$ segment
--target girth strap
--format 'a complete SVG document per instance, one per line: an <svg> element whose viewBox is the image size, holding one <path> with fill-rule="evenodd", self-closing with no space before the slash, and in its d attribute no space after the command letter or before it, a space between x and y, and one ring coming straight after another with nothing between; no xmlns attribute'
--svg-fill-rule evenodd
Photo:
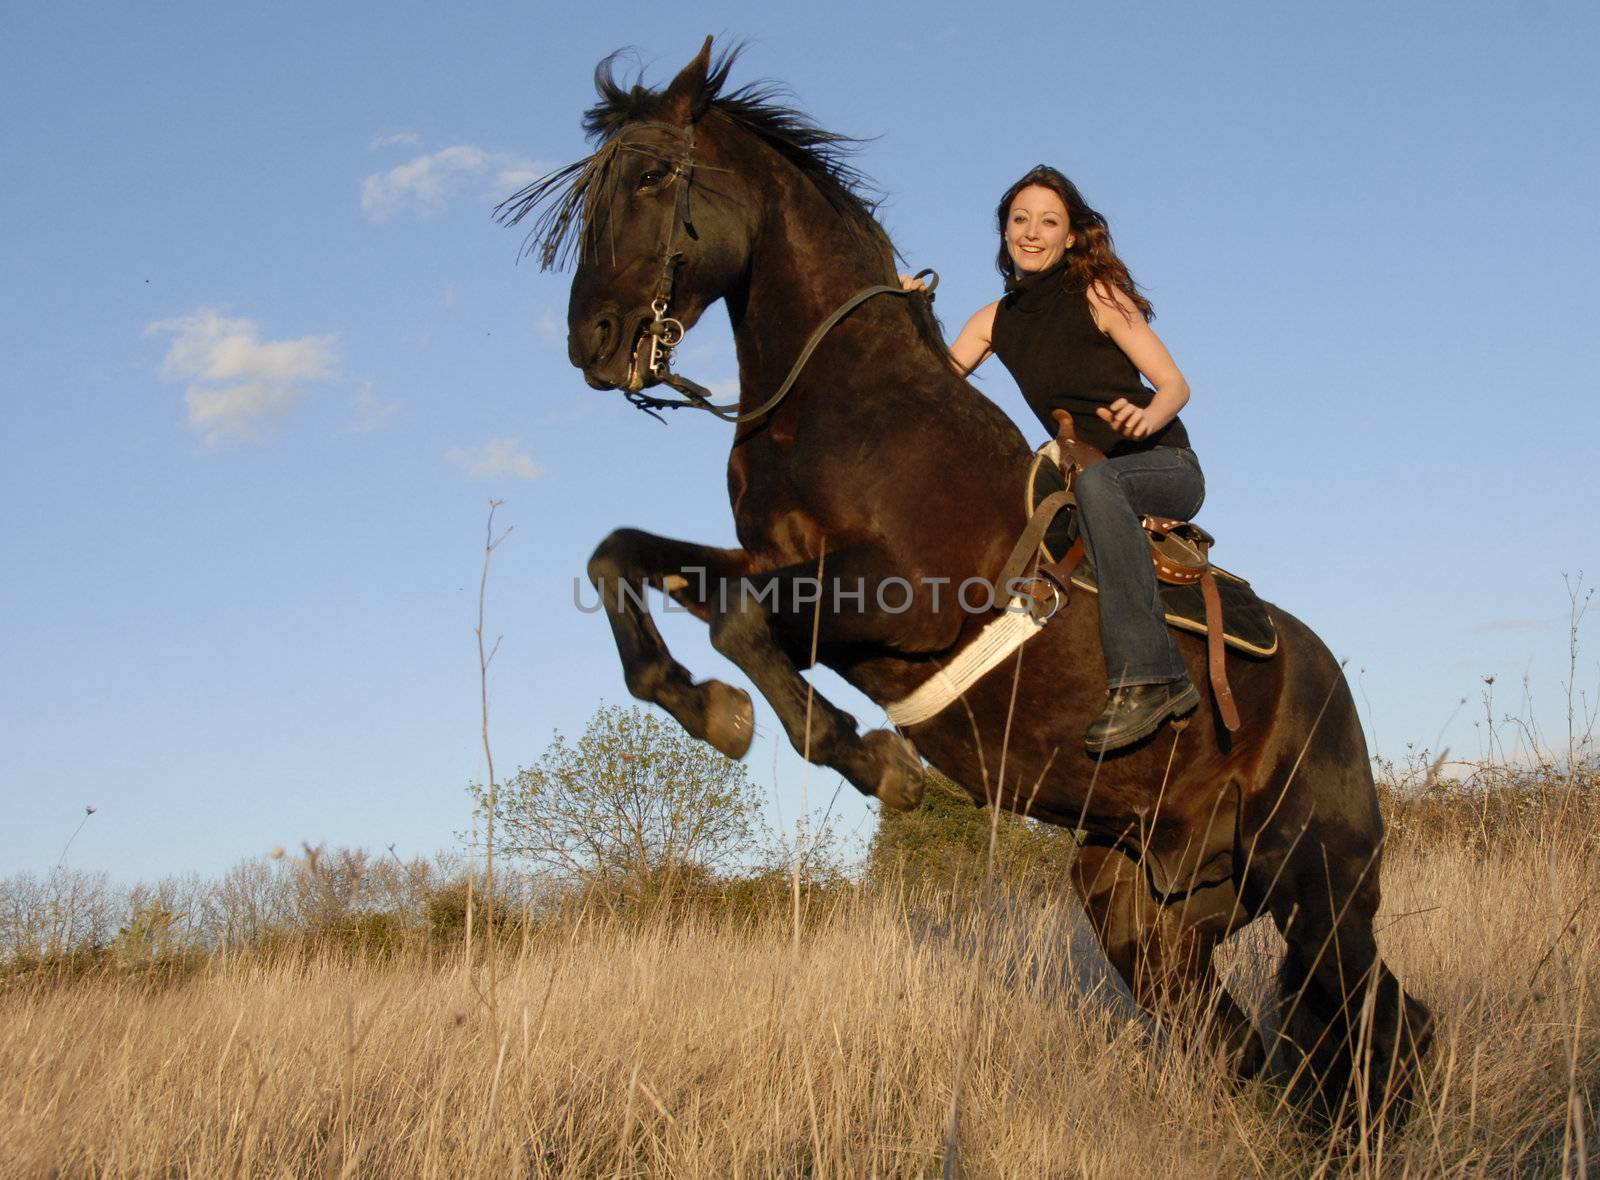
<svg viewBox="0 0 1600 1180"><path fill-rule="evenodd" d="M1076 494L1068 489L1050 494L1035 507L1001 572L997 585L998 592L1009 593L1012 582L1020 578L1039 552L1048 529L1061 510L1076 505Z"/></svg>
<svg viewBox="0 0 1600 1180"><path fill-rule="evenodd" d="M1067 594L1070 587L1073 573L1084 557L1086 552L1083 540L1080 536L1074 540L1066 552L1058 561L1041 567L1039 572L1059 587L1063 595Z"/></svg>
<svg viewBox="0 0 1600 1180"><path fill-rule="evenodd" d="M1201 576L1200 581L1205 608L1207 636L1208 670L1213 694L1224 724L1230 733L1237 732L1242 723L1226 672L1226 653L1224 641L1222 605L1214 573L1208 563Z"/></svg>

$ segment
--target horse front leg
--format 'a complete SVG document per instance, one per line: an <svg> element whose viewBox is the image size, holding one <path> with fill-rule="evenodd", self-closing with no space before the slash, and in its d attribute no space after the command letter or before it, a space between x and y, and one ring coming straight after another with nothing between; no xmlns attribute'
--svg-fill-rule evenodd
<svg viewBox="0 0 1600 1180"><path fill-rule="evenodd" d="M587 571L611 625L630 693L636 698L662 705L692 736L706 741L730 758L739 759L748 751L755 730L751 697L742 690L712 679L697 684L686 669L673 658L645 604L647 586L668 592L702 618L710 618L711 602L719 586L742 575L750 563L745 552L671 540L631 528L608 534L590 558Z"/></svg>
<svg viewBox="0 0 1600 1180"><path fill-rule="evenodd" d="M837 770L858 790L899 811L916 808L923 793L923 764L909 741L889 729L858 735L856 719L820 695L800 674L790 654L809 652L814 634L824 643L884 643L883 615L861 610L847 615L834 608L842 597L829 588L857 582L852 602L869 601L860 586L876 586L876 577L853 571L875 569L875 563L841 554L829 555L827 582L818 581L816 566L800 565L741 578L737 586L725 582L710 614L712 646L742 669L772 706L796 750L810 762Z"/></svg>
<svg viewBox="0 0 1600 1180"><path fill-rule="evenodd" d="M1172 1021L1174 1029L1209 1040L1239 1079L1256 1076L1267 1060L1264 1045L1248 1016L1218 978L1212 956L1217 946L1237 923L1232 885L1212 886L1177 903L1154 896L1142 867L1121 851L1090 845L1081 848L1073 863L1073 883L1107 959L1124 979L1138 1004L1153 1015Z"/></svg>

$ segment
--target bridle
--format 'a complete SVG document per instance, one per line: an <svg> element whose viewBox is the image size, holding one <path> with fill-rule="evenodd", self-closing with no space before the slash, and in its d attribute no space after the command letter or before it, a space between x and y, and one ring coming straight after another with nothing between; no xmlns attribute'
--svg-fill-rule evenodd
<svg viewBox="0 0 1600 1180"><path fill-rule="evenodd" d="M921 291L909 291L895 285L882 284L870 286L852 294L814 329L778 390L756 408L740 413L737 403L715 404L709 389L671 370L673 352L686 336L686 328L672 313L677 274L685 255L673 247L680 227L694 237L689 205L694 169L694 124L681 128L662 122L639 123L638 128L662 131L679 140L680 147L666 182L677 186L676 197L666 215L659 251L661 265L650 303L652 318L643 326L633 348L626 387L621 391L631 404L659 419L658 409L696 408L736 425L768 415L787 396L811 356L828 332L860 304L883 293L902 297L920 293L930 299L939 281L932 269L921 270L915 277L929 279ZM684 395L682 399L663 398L643 392L650 382L664 384Z"/></svg>
<svg viewBox="0 0 1600 1180"><path fill-rule="evenodd" d="M682 323L670 314L678 269L684 261L683 254L672 248L680 225L693 234L689 213L689 201L694 169L694 125L678 128L668 124L650 122L641 127L665 132L678 138L681 148L666 182L677 186L676 198L666 215L660 246L661 267L651 298L652 319L644 328L635 344L625 394L641 409L649 408L640 401L660 401L641 394L647 378L665 381L671 376L669 366L673 351L687 333Z"/></svg>

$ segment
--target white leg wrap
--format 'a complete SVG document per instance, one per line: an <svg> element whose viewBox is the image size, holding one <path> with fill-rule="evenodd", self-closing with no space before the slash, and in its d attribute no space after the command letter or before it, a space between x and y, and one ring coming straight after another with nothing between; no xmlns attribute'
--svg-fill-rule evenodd
<svg viewBox="0 0 1600 1180"><path fill-rule="evenodd" d="M938 670L909 695L885 707L890 722L900 727L911 726L930 719L952 703L1029 639L1038 634L1048 622L1048 618L1038 619L1028 610L1025 598L1013 598L1003 614L989 623L943 668Z"/></svg>

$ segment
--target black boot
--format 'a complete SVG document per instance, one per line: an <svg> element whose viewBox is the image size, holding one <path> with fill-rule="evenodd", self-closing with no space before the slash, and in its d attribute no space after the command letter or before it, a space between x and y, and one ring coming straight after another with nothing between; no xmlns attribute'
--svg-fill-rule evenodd
<svg viewBox="0 0 1600 1180"><path fill-rule="evenodd" d="M1170 682L1122 687L1108 691L1106 705L1102 713L1088 728L1085 739L1086 748L1092 754L1101 754L1127 746L1150 735L1166 720L1187 715L1200 704L1200 693L1186 676Z"/></svg>

